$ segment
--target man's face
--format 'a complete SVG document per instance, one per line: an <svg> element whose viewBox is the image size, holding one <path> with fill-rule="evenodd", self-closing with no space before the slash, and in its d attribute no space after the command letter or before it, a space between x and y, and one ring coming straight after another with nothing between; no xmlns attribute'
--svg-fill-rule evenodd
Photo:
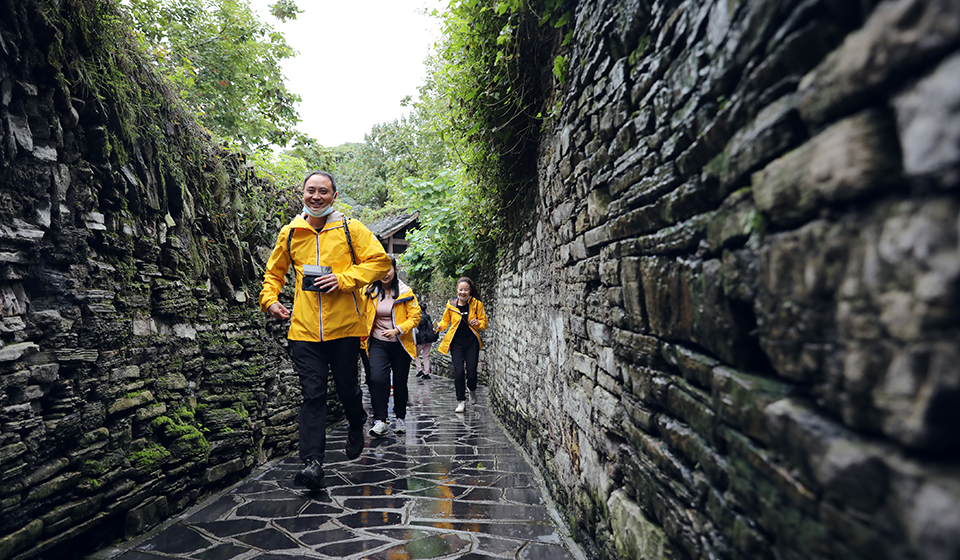
<svg viewBox="0 0 960 560"><path fill-rule="evenodd" d="M330 180L326 177L322 175L312 175L307 180L304 186L303 193L303 203L314 212L320 212L327 206L333 203L337 195Z"/></svg>

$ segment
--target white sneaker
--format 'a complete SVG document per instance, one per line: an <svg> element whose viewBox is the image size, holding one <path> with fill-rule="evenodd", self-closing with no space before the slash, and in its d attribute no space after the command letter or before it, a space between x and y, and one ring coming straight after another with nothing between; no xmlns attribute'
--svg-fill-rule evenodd
<svg viewBox="0 0 960 560"><path fill-rule="evenodd" d="M458 401L458 404L455 411L457 413L461 413L465 412L465 401Z"/></svg>
<svg viewBox="0 0 960 560"><path fill-rule="evenodd" d="M477 397L476 392L475 390L471 390L469 391L469 395L470 403L473 404L477 404Z"/></svg>
<svg viewBox="0 0 960 560"><path fill-rule="evenodd" d="M395 427L394 429L396 433L405 433L406 429L405 424L403 419L397 418L396 420Z"/></svg>
<svg viewBox="0 0 960 560"><path fill-rule="evenodd" d="M381 420L376 420L373 427L369 431L369 435L376 437L384 437L388 430L388 425Z"/></svg>

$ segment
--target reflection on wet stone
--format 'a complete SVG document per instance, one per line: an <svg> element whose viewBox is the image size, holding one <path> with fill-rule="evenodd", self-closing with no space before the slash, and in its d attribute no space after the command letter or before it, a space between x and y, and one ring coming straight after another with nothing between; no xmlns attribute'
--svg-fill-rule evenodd
<svg viewBox="0 0 960 560"><path fill-rule="evenodd" d="M385 486L376 485L378 486L350 486L332 489L332 495L339 497L361 497L392 496L398 493L404 489L391 488L389 485ZM436 485L433 483L429 483L431 487Z"/></svg>
<svg viewBox="0 0 960 560"><path fill-rule="evenodd" d="M329 520L330 516L303 516L284 519L278 519L273 521L274 524L292 533L299 533L316 530Z"/></svg>
<svg viewBox="0 0 960 560"><path fill-rule="evenodd" d="M169 557L165 556L161 556L142 552L134 550L129 552L125 553L117 558L116 560L162 560Z"/></svg>
<svg viewBox="0 0 960 560"><path fill-rule="evenodd" d="M451 502L444 500L417 500L411 509L411 516L415 518L425 518L436 517L460 519L495 520L514 520L549 521L549 515L546 508L513 504L496 503L462 502L457 501Z"/></svg>
<svg viewBox="0 0 960 560"><path fill-rule="evenodd" d="M454 498L461 495L467 491L467 487L441 485L430 488L428 488L414 492L410 492L409 495L418 497L439 498Z"/></svg>
<svg viewBox="0 0 960 560"><path fill-rule="evenodd" d="M460 467L460 464L449 461L442 462L435 462L425 463L412 469L413 472L422 473L448 473Z"/></svg>
<svg viewBox="0 0 960 560"><path fill-rule="evenodd" d="M276 486L259 481L252 481L239 485L230 492L232 494L253 494L275 492L277 491Z"/></svg>
<svg viewBox="0 0 960 560"><path fill-rule="evenodd" d="M471 501L495 501L501 498L502 491L501 489L491 488L475 488L460 499Z"/></svg>
<svg viewBox="0 0 960 560"><path fill-rule="evenodd" d="M544 504L544 500L540 491L534 489L520 488L507 488L503 490L503 498L508 501L536 505L540 505Z"/></svg>
<svg viewBox="0 0 960 560"><path fill-rule="evenodd" d="M395 525L400 523L402 519L401 514L396 512L376 511L364 511L340 517L338 520L344 525L351 528L379 527L387 525Z"/></svg>
<svg viewBox="0 0 960 560"><path fill-rule="evenodd" d="M521 542L484 536L480 536L478 539L481 551L499 555L508 554L512 556L521 547Z"/></svg>
<svg viewBox="0 0 960 560"><path fill-rule="evenodd" d="M300 545L289 537L277 530L272 528L268 528L258 532L245 534L234 537L245 543L260 549L271 550L300 549Z"/></svg>
<svg viewBox="0 0 960 560"><path fill-rule="evenodd" d="M342 513L342 508L335 507L324 503L313 503L304 509L301 515L318 515L329 514L333 515Z"/></svg>
<svg viewBox="0 0 960 560"><path fill-rule="evenodd" d="M198 560L229 560L241 555L249 551L249 548L239 546L232 543L228 543L210 549L201 553L194 555Z"/></svg>
<svg viewBox="0 0 960 560"><path fill-rule="evenodd" d="M535 481L532 475L511 475L502 477L493 485L502 488L519 488L523 487L530 488L535 488Z"/></svg>
<svg viewBox="0 0 960 560"><path fill-rule="evenodd" d="M414 540L368 556L372 560L387 560L404 559L415 560L435 558L466 550L470 546L471 542L458 536L450 534L442 536L432 536Z"/></svg>
<svg viewBox="0 0 960 560"><path fill-rule="evenodd" d="M344 501L344 506L349 509L359 510L380 509L399 509L404 507L409 500L408 498L356 498L354 499L348 499Z"/></svg>
<svg viewBox="0 0 960 560"><path fill-rule="evenodd" d="M457 531L465 531L477 533L483 533L496 536L529 540L535 540L541 542L560 543L560 538L553 526L528 523L524 524L510 524L496 523L492 524L468 523L445 521L441 522L427 521L411 521L411 525L422 525L445 529L451 529Z"/></svg>
<svg viewBox="0 0 960 560"><path fill-rule="evenodd" d="M221 518L225 514L231 511L242 502L242 498L226 495L218 498L212 503L189 517L188 521L194 523L209 521L214 521Z"/></svg>
<svg viewBox="0 0 960 560"><path fill-rule="evenodd" d="M142 545L138 548L144 551L155 551L163 553L185 553L194 551L208 547L214 543L208 540L194 530L179 524L172 526L167 530Z"/></svg>
<svg viewBox="0 0 960 560"><path fill-rule="evenodd" d="M228 537L257 530L265 527L265 521L250 519L233 519L235 520L219 521L204 523L196 523L193 525L218 537Z"/></svg>
<svg viewBox="0 0 960 560"><path fill-rule="evenodd" d="M433 531L429 531L417 528L384 528L371 530L369 532L384 536L391 539L408 541L435 535L438 534Z"/></svg>
<svg viewBox="0 0 960 560"><path fill-rule="evenodd" d="M306 500L300 499L295 500L260 500L245 504L237 508L236 515L240 517L257 517L268 518L287 517L296 515L306 502Z"/></svg>
<svg viewBox="0 0 960 560"><path fill-rule="evenodd" d="M559 546L535 543L530 543L522 549L518 558L522 560L574 560L575 558L569 551Z"/></svg>
<svg viewBox="0 0 960 560"><path fill-rule="evenodd" d="M374 470L364 472L350 473L343 475L351 484L370 484L395 479L397 476L391 472L386 470Z"/></svg>
<svg viewBox="0 0 960 560"><path fill-rule="evenodd" d="M242 493L250 498L258 500L289 500L299 496L301 492L295 492L288 489L279 489L275 488L271 491L246 492Z"/></svg>
<svg viewBox="0 0 960 560"><path fill-rule="evenodd" d="M479 476L473 475L465 476L459 476L452 481L457 485L468 486L480 486L482 487L491 486L497 482L501 477L497 475L485 475Z"/></svg>
<svg viewBox="0 0 960 560"><path fill-rule="evenodd" d="M340 558L350 556L362 552L375 549L386 544L388 542L369 539L358 541L343 542L316 548L316 551L336 558Z"/></svg>
<svg viewBox="0 0 960 560"><path fill-rule="evenodd" d="M356 533L340 528L323 531L318 531L301 535L297 538L302 542L309 545L318 545L353 539L357 537Z"/></svg>
<svg viewBox="0 0 960 560"><path fill-rule="evenodd" d="M296 557L388 560L450 558L465 560L517 558L559 560L574 558L567 547L572 546L554 526L534 473L487 411L456 415L452 379L412 380L406 436L388 436L369 443L358 460L347 460L342 450L347 430L343 422L328 433L324 489L308 491L293 484L293 478L303 465L295 453L275 461L224 494L198 506L196 512L112 559L119 560L289 560ZM486 388L481 388L481 403L486 402Z"/></svg>

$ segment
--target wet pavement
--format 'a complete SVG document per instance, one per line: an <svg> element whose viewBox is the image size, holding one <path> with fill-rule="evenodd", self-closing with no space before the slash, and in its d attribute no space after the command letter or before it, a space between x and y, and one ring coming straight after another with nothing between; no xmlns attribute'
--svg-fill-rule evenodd
<svg viewBox="0 0 960 560"><path fill-rule="evenodd" d="M293 558L399 560L463 558L468 559L583 560L584 554L569 537L543 491L538 477L489 411L486 387L478 388L479 402L457 415L453 380L438 377L422 380L410 375L407 434L390 433L381 439L366 435L367 444L361 457L350 462L345 456L346 422L328 432L324 489L311 491L293 485L293 476L303 467L296 454L270 462L230 489L211 497L144 536L97 552L86 560L158 560L164 558L207 560L276 560ZM365 402L369 414L369 396L364 386Z"/></svg>

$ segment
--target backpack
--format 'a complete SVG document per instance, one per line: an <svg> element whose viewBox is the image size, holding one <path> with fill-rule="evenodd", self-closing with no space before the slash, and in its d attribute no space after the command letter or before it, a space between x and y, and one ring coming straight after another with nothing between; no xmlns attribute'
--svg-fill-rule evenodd
<svg viewBox="0 0 960 560"><path fill-rule="evenodd" d="M433 322L429 314L424 310L422 309L421 320L416 329L416 336L417 344L426 344L436 342L439 338L439 333L435 332L433 325Z"/></svg>

